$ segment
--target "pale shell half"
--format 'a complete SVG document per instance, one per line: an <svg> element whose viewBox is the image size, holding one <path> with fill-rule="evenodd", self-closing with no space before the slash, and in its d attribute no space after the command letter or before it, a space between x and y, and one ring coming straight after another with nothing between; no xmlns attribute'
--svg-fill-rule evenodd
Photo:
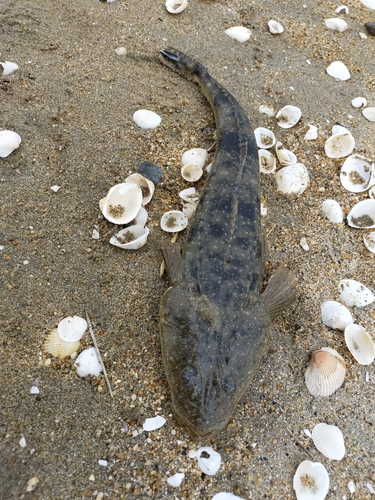
<svg viewBox="0 0 375 500"><path fill-rule="evenodd" d="M305 140L313 140L317 139L318 135L317 130L318 130L317 127L311 124L308 124L309 128L304 137Z"/></svg>
<svg viewBox="0 0 375 500"><path fill-rule="evenodd" d="M182 190L179 194L179 197L183 200L188 203L195 204L197 204L199 200L199 196L196 192L196 189L193 187Z"/></svg>
<svg viewBox="0 0 375 500"><path fill-rule="evenodd" d="M297 162L297 158L295 154L291 151L287 150L280 141L277 141L275 150L279 161L282 166L286 166L296 164Z"/></svg>
<svg viewBox="0 0 375 500"><path fill-rule="evenodd" d="M363 97L355 97L351 102L352 106L356 108L360 108L360 107L368 105L367 104L367 99Z"/></svg>
<svg viewBox="0 0 375 500"><path fill-rule="evenodd" d="M355 141L353 136L349 131L345 130L334 134L328 138L324 146L326 155L330 158L340 158L345 157L351 154L355 146Z"/></svg>
<svg viewBox="0 0 375 500"><path fill-rule="evenodd" d="M373 362L375 358L375 345L370 336L364 329L361 325L356 324L348 325L348 326L345 330L345 340L348 348L351 353L358 363L362 365L367 365Z"/></svg>
<svg viewBox="0 0 375 500"><path fill-rule="evenodd" d="M284 30L283 26L278 22L274 20L270 20L269 22L268 20L268 27L271 34L281 34Z"/></svg>
<svg viewBox="0 0 375 500"><path fill-rule="evenodd" d="M147 240L149 233L149 228L142 225L133 225L119 231L116 235L111 237L109 243L120 248L130 250L137 250L144 246Z"/></svg>
<svg viewBox="0 0 375 500"><path fill-rule="evenodd" d="M14 150L18 148L21 141L21 137L16 133L12 131L8 130L0 130L0 157L4 158L10 155Z"/></svg>
<svg viewBox="0 0 375 500"><path fill-rule="evenodd" d="M337 201L336 201L332 199L326 199L322 204L322 209L323 213L331 223L341 223L343 220L343 213L341 208Z"/></svg>
<svg viewBox="0 0 375 500"><path fill-rule="evenodd" d="M346 159L341 168L340 175L340 180L343 187L350 192L364 192L370 187L373 182L374 164L366 158L357 154L353 154Z"/></svg>
<svg viewBox="0 0 375 500"><path fill-rule="evenodd" d="M83 377L90 375L97 376L101 373L102 369L95 347L91 347L82 351L77 358L74 364L75 369L76 368L78 376Z"/></svg>
<svg viewBox="0 0 375 500"><path fill-rule="evenodd" d="M10 74L19 69L19 66L15 63L8 61L4 61L6 62L0 62L0 64L3 68L3 71L2 76L5 76Z"/></svg>
<svg viewBox="0 0 375 500"><path fill-rule="evenodd" d="M306 386L310 393L315 397L327 397L331 395L340 388L344 381L346 370L346 365L344 359L334 349L328 348L323 348L312 353L309 365L305 373L305 380Z"/></svg>
<svg viewBox="0 0 375 500"><path fill-rule="evenodd" d="M329 489L329 476L327 471L321 463L317 462L313 462L309 460L304 460L298 467L293 479L293 487L296 494L297 500L323 500L325 499Z"/></svg>
<svg viewBox="0 0 375 500"><path fill-rule="evenodd" d="M188 4L188 0L167 0L165 4L165 6L168 12L172 14L176 14L180 13L184 10L185 10Z"/></svg>
<svg viewBox="0 0 375 500"><path fill-rule="evenodd" d="M155 188L154 183L150 180L138 173L134 173L127 177L125 180L126 183L133 183L137 185L145 190L144 195L142 192L142 206L146 205L152 198Z"/></svg>
<svg viewBox="0 0 375 500"><path fill-rule="evenodd" d="M206 162L208 155L208 151L202 148L193 148L183 153L181 160L183 166L190 164L194 164L197 165L203 169L204 166Z"/></svg>
<svg viewBox="0 0 375 500"><path fill-rule="evenodd" d="M325 24L327 28L336 31L341 32L345 31L348 27L347 23L342 19L340 18L330 18L325 20Z"/></svg>
<svg viewBox="0 0 375 500"><path fill-rule="evenodd" d="M280 127L285 129L290 128L297 124L301 117L302 113L299 107L288 105L277 111L276 118L277 122Z"/></svg>
<svg viewBox="0 0 375 500"><path fill-rule="evenodd" d="M161 117L157 114L152 111L142 109L137 111L133 115L133 120L137 126L143 129L153 129L157 127L161 122Z"/></svg>
<svg viewBox="0 0 375 500"><path fill-rule="evenodd" d="M247 28L242 26L236 26L230 28L226 30L225 31L226 34L233 39L241 43L245 42L249 39L251 35L251 31Z"/></svg>
<svg viewBox="0 0 375 500"><path fill-rule="evenodd" d="M340 460L344 457L345 453L345 448L344 439L341 430L337 426L333 425L329 425L325 423L319 423L313 428L312 433L312 437L314 444L319 451L328 458L332 460Z"/></svg>
<svg viewBox="0 0 375 500"><path fill-rule="evenodd" d="M324 301L321 306L321 315L323 324L333 329L338 329L344 331L348 325L354 323L350 312L347 307L340 303L335 301Z"/></svg>
<svg viewBox="0 0 375 500"><path fill-rule="evenodd" d="M58 334L57 328L51 331L48 335L44 342L42 349L43 352L47 352L60 359L63 359L68 356L77 351L80 347L80 341L78 340L74 342L66 342L61 339Z"/></svg>
<svg viewBox="0 0 375 500"><path fill-rule="evenodd" d="M269 151L265 149L259 149L258 152L259 164L260 168L260 172L267 174L273 173L276 169L276 158L274 154Z"/></svg>
<svg viewBox="0 0 375 500"><path fill-rule="evenodd" d="M198 467L207 475L213 476L217 473L220 467L221 463L221 457L219 453L215 451L212 447L202 447L197 450L197 459ZM204 454L209 456L202 456L203 452Z"/></svg>
<svg viewBox="0 0 375 500"><path fill-rule="evenodd" d="M188 219L184 213L180 211L173 210L168 212L167 212L162 216L160 224L162 229L167 232L177 232L181 231L186 228L188 223Z"/></svg>
<svg viewBox="0 0 375 500"><path fill-rule="evenodd" d="M368 120L372 122L375 122L375 107L368 107L364 109L363 109L362 113L364 117Z"/></svg>
<svg viewBox="0 0 375 500"><path fill-rule="evenodd" d="M355 280L349 279L345 279L340 281L339 286L339 292L341 301L348 307L354 307L352 306L361 307L366 306L374 301L375 297L371 290L361 283Z"/></svg>
<svg viewBox="0 0 375 500"><path fill-rule="evenodd" d="M142 192L140 187L133 183L122 183L114 186L110 189L106 197L100 200L99 206L105 218L111 222L117 224L126 224L132 221L138 214L142 204Z"/></svg>
<svg viewBox="0 0 375 500"><path fill-rule="evenodd" d="M276 173L275 177L278 191L280 191L285 194L293 194L300 195L305 191L309 184L309 175L307 170L305 166L300 163L296 163L296 164L285 167L281 169Z"/></svg>
<svg viewBox="0 0 375 500"><path fill-rule="evenodd" d="M332 63L327 67L326 72L331 76L339 80L344 81L350 79L350 73L345 65L345 64L340 61L336 61Z"/></svg>
<svg viewBox="0 0 375 500"><path fill-rule="evenodd" d="M259 127L254 130L254 133L256 140L257 145L259 148L268 149L275 145L276 141L276 139L274 133L270 130L264 127Z"/></svg>
<svg viewBox="0 0 375 500"><path fill-rule="evenodd" d="M368 229L375 228L375 199L368 199L360 202L355 205L348 214L347 219L349 226L356 228L364 229Z"/></svg>
<svg viewBox="0 0 375 500"><path fill-rule="evenodd" d="M200 166L193 163L188 163L190 164L184 165L181 169L181 175L186 181L191 182L195 182L199 180L202 176L203 174L203 170Z"/></svg>
<svg viewBox="0 0 375 500"><path fill-rule="evenodd" d="M363 237L364 243L366 247L370 252L375 254L375 232L370 232L368 235Z"/></svg>
<svg viewBox="0 0 375 500"><path fill-rule="evenodd" d="M81 339L87 328L87 323L85 319L78 316L71 317L67 317L60 321L57 328L59 337L66 342L75 342Z"/></svg>

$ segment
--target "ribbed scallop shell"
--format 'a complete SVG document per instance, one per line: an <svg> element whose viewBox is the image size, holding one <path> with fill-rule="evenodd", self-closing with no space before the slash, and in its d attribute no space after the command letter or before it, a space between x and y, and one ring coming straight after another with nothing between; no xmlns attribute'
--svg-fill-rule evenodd
<svg viewBox="0 0 375 500"><path fill-rule="evenodd" d="M305 165L300 163L296 163L296 164L285 167L281 169L276 173L275 177L277 185L277 190L285 194L294 194L299 195L303 193L309 184L309 175Z"/></svg>
<svg viewBox="0 0 375 500"><path fill-rule="evenodd" d="M51 331L47 337L44 343L42 348L43 352L49 353L58 358L63 359L68 356L75 352L79 349L81 344L79 340L74 342L65 342L59 337L57 328Z"/></svg>
<svg viewBox="0 0 375 500"><path fill-rule="evenodd" d="M329 348L323 348L320 350L314 351L311 356L310 363L305 373L305 381L307 388L312 395L316 397L327 397L331 395L343 384L346 371L346 367L344 359L333 349Z"/></svg>
<svg viewBox="0 0 375 500"><path fill-rule="evenodd" d="M318 423L314 428L312 432L312 437L314 444L318 450L328 458L332 460L340 460L344 457L345 453L345 448L344 439L341 431L338 427L333 425L329 425L325 423Z"/></svg>

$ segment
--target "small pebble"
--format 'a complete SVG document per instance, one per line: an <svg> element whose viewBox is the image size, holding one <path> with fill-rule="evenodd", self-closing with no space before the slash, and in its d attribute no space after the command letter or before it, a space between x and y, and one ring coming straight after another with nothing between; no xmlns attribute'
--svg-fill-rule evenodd
<svg viewBox="0 0 375 500"><path fill-rule="evenodd" d="M95 478L94 474L92 474L89 476L89 480L93 482L94 480L95 482Z"/></svg>
<svg viewBox="0 0 375 500"><path fill-rule="evenodd" d="M35 476L28 481L26 489L27 492L30 492L34 490L39 482L39 481L38 477Z"/></svg>
<svg viewBox="0 0 375 500"><path fill-rule="evenodd" d="M139 167L137 172L153 182L155 185L159 183L162 177L162 170L157 166L147 161L143 161Z"/></svg>
<svg viewBox="0 0 375 500"><path fill-rule="evenodd" d="M99 459L98 462L99 465L104 466L106 467L108 464L109 463L105 460L103 460Z"/></svg>
<svg viewBox="0 0 375 500"><path fill-rule="evenodd" d="M368 22L364 24L368 32L371 36L375 36L375 22Z"/></svg>

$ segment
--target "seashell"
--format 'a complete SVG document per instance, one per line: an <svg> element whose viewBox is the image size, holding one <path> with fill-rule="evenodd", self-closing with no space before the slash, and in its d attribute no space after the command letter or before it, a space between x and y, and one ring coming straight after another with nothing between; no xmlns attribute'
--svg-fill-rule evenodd
<svg viewBox="0 0 375 500"><path fill-rule="evenodd" d="M270 20L269 22L268 20L268 25L270 33L275 34L281 34L284 30L283 26L278 22L274 20Z"/></svg>
<svg viewBox="0 0 375 500"><path fill-rule="evenodd" d="M115 51L117 55L126 55L127 51L125 47L118 47L114 49L116 50Z"/></svg>
<svg viewBox="0 0 375 500"><path fill-rule="evenodd" d="M367 107L362 111L363 117L364 115L366 119L372 122L374 122L375 120L375 107Z"/></svg>
<svg viewBox="0 0 375 500"><path fill-rule="evenodd" d="M330 222L335 223L341 223L343 220L343 214L342 210L337 201L330 199L326 199L322 204L322 210L324 214Z"/></svg>
<svg viewBox="0 0 375 500"><path fill-rule="evenodd" d="M182 481L185 477L185 474L183 473L177 473L172 476L166 477L168 478L166 480L168 484L173 487L178 487L181 485Z"/></svg>
<svg viewBox="0 0 375 500"><path fill-rule="evenodd" d="M312 433L312 439L316 448L320 451L323 455L332 460L340 460L344 457L345 453L345 448L344 439L341 430L337 426L333 425L329 425L325 423L319 423L313 428Z"/></svg>
<svg viewBox="0 0 375 500"><path fill-rule="evenodd" d="M115 235L111 237L109 243L120 248L130 250L135 250L139 249L144 246L147 240L149 233L149 229L143 225L138 224L136 225L132 225L120 231Z"/></svg>
<svg viewBox="0 0 375 500"><path fill-rule="evenodd" d="M324 301L321 306L321 310L322 320L323 324L333 329L338 329L344 331L348 325L354 323L350 312L347 307L340 303L335 301Z"/></svg>
<svg viewBox="0 0 375 500"><path fill-rule="evenodd" d="M136 184L128 182L115 185L109 191L106 197L99 201L99 206L105 218L111 222L118 224L126 224L132 221L138 214L142 204L142 192L140 187Z"/></svg>
<svg viewBox="0 0 375 500"><path fill-rule="evenodd" d="M34 491L37 486L37 485L39 482L39 480L37 476L34 476L34 477L29 480L28 479L26 490L26 492L29 492Z"/></svg>
<svg viewBox="0 0 375 500"><path fill-rule="evenodd" d="M313 125L309 124L308 123L309 129L305 135L304 138L306 140L313 140L317 139L318 135L317 131L317 127Z"/></svg>
<svg viewBox="0 0 375 500"><path fill-rule="evenodd" d="M141 207L137 215L134 220L134 225L140 225L145 226L146 222L147 224L148 214L145 208L143 207Z"/></svg>
<svg viewBox="0 0 375 500"><path fill-rule="evenodd" d="M277 157L278 157L280 164L283 166L293 165L293 164L297 163L297 159L296 155L292 152L284 148L282 143L279 140L276 144L276 149L275 147Z"/></svg>
<svg viewBox="0 0 375 500"><path fill-rule="evenodd" d="M3 71L2 76L6 76L10 74L19 69L19 66L15 63L7 61L3 62L0 62L0 64L3 68Z"/></svg>
<svg viewBox="0 0 375 500"><path fill-rule="evenodd" d="M134 173L127 177L125 180L126 183L133 183L146 190L145 194L142 193L142 206L146 205L152 198L155 188L154 183L142 175L138 173Z"/></svg>
<svg viewBox="0 0 375 500"><path fill-rule="evenodd" d="M211 171L212 163L212 162L205 167L205 171L208 173Z"/></svg>
<svg viewBox="0 0 375 500"><path fill-rule="evenodd" d="M275 145L276 141L276 139L274 133L270 130L266 128L262 127L259 127L254 130L254 133L256 140L257 145L259 148L268 149Z"/></svg>
<svg viewBox="0 0 375 500"><path fill-rule="evenodd" d="M180 198L182 199L186 202L192 204L197 204L199 200L199 196L196 192L196 189L193 187L185 189L179 193Z"/></svg>
<svg viewBox="0 0 375 500"><path fill-rule="evenodd" d="M178 232L186 228L187 224L188 224L188 220L186 216L183 212L175 210L165 212L161 219L160 225L163 230L167 232Z"/></svg>
<svg viewBox="0 0 375 500"><path fill-rule="evenodd" d="M275 177L277 184L277 189L285 194L295 194L299 195L303 193L309 184L309 175L307 170L305 166L299 162L294 165L288 166L281 169L276 173Z"/></svg>
<svg viewBox="0 0 375 500"><path fill-rule="evenodd" d="M332 126L332 135L349 132L350 131L346 128L338 124L336 124Z"/></svg>
<svg viewBox="0 0 375 500"><path fill-rule="evenodd" d="M66 342L75 342L81 339L83 335L86 331L88 326L86 320L78 316L74 316L72 317L67 317L60 321L57 328L60 339Z"/></svg>
<svg viewBox="0 0 375 500"><path fill-rule="evenodd" d="M60 359L63 359L68 356L77 351L80 347L80 341L78 340L74 342L66 342L61 339L58 334L57 328L51 331L48 335L44 342L42 349L43 352L47 352Z"/></svg>
<svg viewBox="0 0 375 500"><path fill-rule="evenodd" d="M293 487L295 491L297 500L324 500L329 490L329 476L324 466L318 462L312 462L309 460L304 460L298 467L293 479Z"/></svg>
<svg viewBox="0 0 375 500"><path fill-rule="evenodd" d="M308 391L315 397L327 397L331 395L340 388L344 381L346 370L346 365L343 357L338 354L336 350L329 348L323 348L312 353L309 365L305 373L305 381Z"/></svg>
<svg viewBox="0 0 375 500"><path fill-rule="evenodd" d="M189 219L193 216L196 210L197 205L192 203L185 203L184 205L183 203L182 211L186 216Z"/></svg>
<svg viewBox="0 0 375 500"><path fill-rule="evenodd" d="M373 181L374 163L370 163L371 161L355 153L347 158L341 168L340 179L342 186L350 192L362 192L368 189Z"/></svg>
<svg viewBox="0 0 375 500"><path fill-rule="evenodd" d="M348 307L354 307L352 306L361 307L366 306L374 301L375 297L371 290L361 283L355 280L349 279L345 279L340 281L339 286L339 292L341 301Z"/></svg>
<svg viewBox="0 0 375 500"><path fill-rule="evenodd" d="M375 186L371 188L368 193L370 198L371 199L375 199Z"/></svg>
<svg viewBox="0 0 375 500"><path fill-rule="evenodd" d="M366 247L370 252L375 253L375 232L371 232L366 236L363 237L364 243Z"/></svg>
<svg viewBox="0 0 375 500"><path fill-rule="evenodd" d="M280 127L285 129L293 127L300 119L302 114L300 109L297 106L288 105L277 111L276 118L277 122Z"/></svg>
<svg viewBox="0 0 375 500"><path fill-rule="evenodd" d="M330 158L340 158L345 157L351 154L355 146L355 141L352 135L347 129L341 130L331 136L327 139L324 147L326 155Z"/></svg>
<svg viewBox="0 0 375 500"><path fill-rule="evenodd" d="M349 226L357 228L366 229L375 228L375 199L368 199L360 202L355 205L348 214L347 219Z"/></svg>
<svg viewBox="0 0 375 500"><path fill-rule="evenodd" d="M336 61L332 63L326 68L326 72L331 76L339 80L344 81L348 80L350 78L350 74L347 68L343 63L339 61Z"/></svg>
<svg viewBox="0 0 375 500"><path fill-rule="evenodd" d="M354 98L351 102L352 106L356 108L360 108L360 107L368 105L367 104L367 99L363 97L356 97L358 98Z"/></svg>
<svg viewBox="0 0 375 500"><path fill-rule="evenodd" d="M353 481L349 481L347 486L348 486L349 491L352 495L355 491L355 483Z"/></svg>
<svg viewBox="0 0 375 500"><path fill-rule="evenodd" d="M276 169L276 158L274 154L269 151L265 149L259 149L258 152L260 171L261 172L266 174L273 173Z"/></svg>
<svg viewBox="0 0 375 500"><path fill-rule="evenodd" d="M189 182L195 182L199 180L202 176L203 174L203 168L193 163L188 163L190 164L184 165L181 169L181 174L184 179Z"/></svg>
<svg viewBox="0 0 375 500"><path fill-rule="evenodd" d="M143 129L153 129L157 127L161 122L161 117L152 111L142 109L137 111L133 115L133 120L137 126Z"/></svg>
<svg viewBox="0 0 375 500"><path fill-rule="evenodd" d="M150 418L146 418L144 423L143 424L143 429L148 432L150 432L158 429L164 426L167 420L163 417L158 415L157 416Z"/></svg>
<svg viewBox="0 0 375 500"><path fill-rule="evenodd" d="M342 19L338 18L330 18L325 20L325 24L328 29L334 30L340 32L341 32L345 31L348 27L347 23Z"/></svg>
<svg viewBox="0 0 375 500"><path fill-rule="evenodd" d="M188 4L188 0L166 0L165 6L168 12L172 14L176 14L180 13L184 10L185 10Z"/></svg>
<svg viewBox="0 0 375 500"><path fill-rule="evenodd" d="M242 26L235 26L225 30L225 33L233 39L241 43L245 42L249 39L251 35L251 31L247 28Z"/></svg>
<svg viewBox="0 0 375 500"><path fill-rule="evenodd" d="M373 362L375 358L375 345L370 336L364 329L361 325L356 324L352 324L347 326L345 330L345 340L348 348L352 355L360 365L367 365Z"/></svg>
<svg viewBox="0 0 375 500"><path fill-rule="evenodd" d="M300 240L300 244L302 248L306 251L308 251L310 248L308 243L306 237L302 237Z"/></svg>
<svg viewBox="0 0 375 500"><path fill-rule="evenodd" d="M197 450L197 463L199 468L207 475L211 476L215 475L218 471L220 467L221 463L221 457L219 453L215 451L212 447L202 447ZM201 456L204 452L205 456Z"/></svg>
<svg viewBox="0 0 375 500"><path fill-rule="evenodd" d="M344 11L346 15L349 13L349 10L347 6L343 5L342 5L338 7L337 7L335 11L337 13L341 13L339 12Z"/></svg>
<svg viewBox="0 0 375 500"><path fill-rule="evenodd" d="M246 500L242 498L229 492L219 492L213 496L211 500Z"/></svg>
<svg viewBox="0 0 375 500"><path fill-rule="evenodd" d="M372 10L375 10L375 0L360 0L362 4L366 6L368 8Z"/></svg>
<svg viewBox="0 0 375 500"><path fill-rule="evenodd" d="M82 351L77 358L74 364L75 369L76 368L78 376L83 377L90 375L97 376L102 372L102 367L99 360L95 347L91 347Z"/></svg>
<svg viewBox="0 0 375 500"><path fill-rule="evenodd" d="M275 109L266 105L260 105L258 109L259 112L266 115L267 116L272 117L276 115L276 111L274 110Z"/></svg>
<svg viewBox="0 0 375 500"><path fill-rule="evenodd" d="M0 157L4 158L10 155L14 150L18 148L21 141L21 137L16 133L12 131L8 130L0 130Z"/></svg>
<svg viewBox="0 0 375 500"><path fill-rule="evenodd" d="M208 154L207 150L200 148L194 148L187 151L182 155L182 159L181 159L183 167L184 166L190 164L194 164L202 168L202 170L204 166L208 156Z"/></svg>

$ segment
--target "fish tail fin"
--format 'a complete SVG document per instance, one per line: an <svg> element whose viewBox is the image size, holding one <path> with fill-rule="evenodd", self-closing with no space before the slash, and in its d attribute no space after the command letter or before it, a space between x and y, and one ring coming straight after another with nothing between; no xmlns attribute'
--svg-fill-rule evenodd
<svg viewBox="0 0 375 500"><path fill-rule="evenodd" d="M294 303L297 297L297 281L295 275L285 267L281 266L276 271L274 275L272 275L263 294L263 298L268 309L271 319L273 320L283 312L288 307Z"/></svg>

